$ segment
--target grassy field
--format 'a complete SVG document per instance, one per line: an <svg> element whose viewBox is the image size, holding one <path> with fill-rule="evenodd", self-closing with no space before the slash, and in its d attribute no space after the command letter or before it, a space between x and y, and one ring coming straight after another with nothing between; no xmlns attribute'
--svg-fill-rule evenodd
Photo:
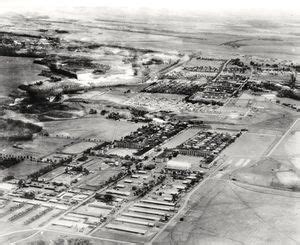
<svg viewBox="0 0 300 245"><path fill-rule="evenodd" d="M270 148L277 138L276 134L264 134L248 133L244 133L243 135L236 140L236 142L231 145L222 152L224 154L228 156L239 156L247 158L255 157L260 157L267 153L271 148Z"/></svg>
<svg viewBox="0 0 300 245"><path fill-rule="evenodd" d="M97 190L101 186L111 177L118 174L120 171L120 169L114 169L108 168L110 169L106 169L99 171L99 172L96 176L81 184L80 187L83 188L94 190Z"/></svg>
<svg viewBox="0 0 300 245"><path fill-rule="evenodd" d="M198 133L198 132L202 130L198 128L190 128L186 130L182 132L181 132L175 136L171 139L169 140L160 147L162 148L167 148L169 149L174 148L178 146L192 137Z"/></svg>
<svg viewBox="0 0 300 245"><path fill-rule="evenodd" d="M299 156L300 152L300 146L299 148L300 142L300 120L298 120L276 148L272 152L272 156L285 156L290 158L293 157Z"/></svg>
<svg viewBox="0 0 300 245"><path fill-rule="evenodd" d="M76 143L66 147L62 150L63 153L72 154L78 154L92 147L96 146L96 144L92 142L78 142L80 143Z"/></svg>
<svg viewBox="0 0 300 245"><path fill-rule="evenodd" d="M278 142L271 150L269 146L269 151L267 157L255 162L255 164L248 165L243 167L242 169L238 169L231 174L231 178L235 178L239 181L248 183L250 184L263 186L271 188L278 188L292 190L300 190L300 176L299 153L300 155L299 146L299 134L300 124L298 120L293 126ZM258 143L258 145L262 146L262 143Z"/></svg>
<svg viewBox="0 0 300 245"><path fill-rule="evenodd" d="M0 179L1 179L6 176L12 175L16 178L18 179L21 178L25 178L29 175L50 164L46 163L37 162L26 160L23 161L9 168L2 170L0 170Z"/></svg>
<svg viewBox="0 0 300 245"><path fill-rule="evenodd" d="M69 139L54 138L46 137L37 137L30 141L26 141L18 142L15 144L17 148L12 146L6 147L3 153L9 154L20 155L29 155L37 157L42 157L58 150L71 142L71 140Z"/></svg>
<svg viewBox="0 0 300 245"><path fill-rule="evenodd" d="M53 170L52 171L41 176L41 179L45 179L45 181L48 181L59 175L63 174L65 171L65 167L63 166L61 167L59 167Z"/></svg>
<svg viewBox="0 0 300 245"><path fill-rule="evenodd" d="M1 237L0 238L1 244L10 244L15 243L13 244L19 245L48 244L62 245L69 244L76 244L97 245L118 245L123 243L116 242L103 239L99 238L88 238L75 235L69 235L65 234L61 231L44 231L36 232L36 229L31 231L26 231L13 234Z"/></svg>
<svg viewBox="0 0 300 245"><path fill-rule="evenodd" d="M45 125L46 130L52 135L61 135L73 137L88 138L94 138L105 141L109 141L113 140L118 139L127 135L141 126L142 124L123 121L119 121L109 120L103 117L97 116L93 117L82 118L73 120L58 121L46 122Z"/></svg>

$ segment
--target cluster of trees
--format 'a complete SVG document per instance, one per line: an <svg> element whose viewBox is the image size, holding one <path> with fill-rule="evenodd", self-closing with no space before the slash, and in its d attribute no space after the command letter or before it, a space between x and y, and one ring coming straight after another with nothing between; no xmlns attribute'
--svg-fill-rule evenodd
<svg viewBox="0 0 300 245"><path fill-rule="evenodd" d="M143 65L148 65L146 66L151 65L160 65L164 63L162 59L157 57L154 57L149 60L145 62L143 62Z"/></svg>
<svg viewBox="0 0 300 245"><path fill-rule="evenodd" d="M126 117L124 117L124 116L117 112L112 112L108 114L106 118L108 119L119 120Z"/></svg>
<svg viewBox="0 0 300 245"><path fill-rule="evenodd" d="M33 173L29 175L28 174L28 178L30 178L34 180L36 180L41 176L49 172L58 167L71 162L72 160L72 158L68 158L70 159L67 159L63 161L49 165L46 166Z"/></svg>
<svg viewBox="0 0 300 245"><path fill-rule="evenodd" d="M157 166L154 164L148 164L143 167L145 171L146 170L151 170L155 168Z"/></svg>
<svg viewBox="0 0 300 245"><path fill-rule="evenodd" d="M22 161L22 160L12 157L13 158L0 158L0 169L7 168L8 168Z"/></svg>
<svg viewBox="0 0 300 245"><path fill-rule="evenodd" d="M25 206L25 202L21 202L23 203L20 203L11 207L10 207L8 211L11 212L12 212L21 208Z"/></svg>
<svg viewBox="0 0 300 245"><path fill-rule="evenodd" d="M184 67L184 70L196 72L216 72L220 69L216 67L206 66L195 66L193 67Z"/></svg>
<svg viewBox="0 0 300 245"><path fill-rule="evenodd" d="M51 207L49 207L47 208L35 215L31 217L23 223L25 224L23 225L27 225L33 222L43 216L49 212L53 210L53 208Z"/></svg>
<svg viewBox="0 0 300 245"><path fill-rule="evenodd" d="M65 173L69 173L69 171L73 171L83 173L84 175L88 175L90 173L88 169L83 167L82 165L78 166L73 166L70 168L71 167L66 167L65 169Z"/></svg>
<svg viewBox="0 0 300 245"><path fill-rule="evenodd" d="M189 97L188 97L184 99L186 100L184 101L195 104L196 103L208 105L214 105L223 106L224 104L225 103L219 100L211 99L203 99L205 98L197 99L192 99Z"/></svg>
<svg viewBox="0 0 300 245"><path fill-rule="evenodd" d="M93 74L98 75L102 75L104 74L112 68L108 65L104 64L98 64L97 70L96 68L93 72Z"/></svg>
<svg viewBox="0 0 300 245"><path fill-rule="evenodd" d="M91 149L95 150L100 150L106 147L112 143L108 142L104 142L100 144L99 144Z"/></svg>
<svg viewBox="0 0 300 245"><path fill-rule="evenodd" d="M110 194L107 193L105 194L96 193L95 195L95 199L103 201L105 203L110 203L114 200L114 196Z"/></svg>
<svg viewBox="0 0 300 245"><path fill-rule="evenodd" d="M15 178L14 175L7 175L9 176L5 176L2 180L3 182L11 180Z"/></svg>
<svg viewBox="0 0 300 245"><path fill-rule="evenodd" d="M81 238L59 238L53 242L55 243L53 244L58 245L66 245L64 244L73 245L92 245L96 244L89 239ZM40 245L48 245L49 243L42 240L38 241L36 241L38 242L33 244Z"/></svg>
<svg viewBox="0 0 300 245"><path fill-rule="evenodd" d="M109 184L117 182L119 180L125 176L131 173L130 170L124 170L115 175L110 177L103 185L103 186L107 186Z"/></svg>
<svg viewBox="0 0 300 245"><path fill-rule="evenodd" d="M9 221L13 221L18 219L24 216L30 212L38 208L40 206L38 205L34 205L26 209L25 210L18 213L14 215L9 218Z"/></svg>
<svg viewBox="0 0 300 245"><path fill-rule="evenodd" d="M80 157L76 160L81 161L86 161L88 158L88 156L84 155Z"/></svg>
<svg viewBox="0 0 300 245"><path fill-rule="evenodd" d="M139 149L138 150L134 155L139 156L143 155L145 153L157 145L158 145L163 142L166 138L169 138L175 135L187 127L187 124L179 122L177 123L172 125L168 125L171 127L160 126L152 124L147 125L140 128L136 131L127 136L124 137L121 141L117 141L117 143L124 144L128 144L132 145L134 144L139 145Z"/></svg>
<svg viewBox="0 0 300 245"><path fill-rule="evenodd" d="M172 170L170 174L173 179L182 179L180 180L184 179L192 173L190 170ZM196 172L196 178L200 180L203 176L203 174L199 172Z"/></svg>
<svg viewBox="0 0 300 245"><path fill-rule="evenodd" d="M131 111L132 115L138 117L144 117L148 112L149 111L137 109L136 108L132 108Z"/></svg>
<svg viewBox="0 0 300 245"><path fill-rule="evenodd" d="M164 175L159 175L158 177L153 180L149 181L148 183L144 183L142 187L139 187L133 186L132 190L134 191L134 195L137 196L143 197L144 196L148 193L156 186L162 183L166 178L166 176Z"/></svg>
<svg viewBox="0 0 300 245"><path fill-rule="evenodd" d="M243 67L246 65L238 58L234 59L232 59L230 63L233 65L240 66L238 67Z"/></svg>
<svg viewBox="0 0 300 245"><path fill-rule="evenodd" d="M104 109L102 110L101 110L100 114L104 116L105 115L110 112Z"/></svg>
<svg viewBox="0 0 300 245"><path fill-rule="evenodd" d="M203 91L204 86L199 84L188 84L185 82L183 83L179 80L171 80L166 83L164 82L154 83L149 86L141 92L158 93L176 94L191 95L197 93L195 92Z"/></svg>
<svg viewBox="0 0 300 245"><path fill-rule="evenodd" d="M0 137L5 138L9 140L28 140L32 139L33 134L36 133L40 132L42 129L42 127L38 125L32 123L24 122L20 120L8 119L1 119L0 122L0 126L1 132Z"/></svg>
<svg viewBox="0 0 300 245"><path fill-rule="evenodd" d="M24 198L30 199L34 199L35 197L35 192L33 191L27 191L29 192L24 192L23 197L24 195Z"/></svg>
<svg viewBox="0 0 300 245"><path fill-rule="evenodd" d="M89 114L97 114L97 110L91 108L89 111Z"/></svg>
<svg viewBox="0 0 300 245"><path fill-rule="evenodd" d="M291 98L296 100L300 100L300 94L295 93L293 90L283 89L279 91L278 92L277 96L280 97L284 97Z"/></svg>

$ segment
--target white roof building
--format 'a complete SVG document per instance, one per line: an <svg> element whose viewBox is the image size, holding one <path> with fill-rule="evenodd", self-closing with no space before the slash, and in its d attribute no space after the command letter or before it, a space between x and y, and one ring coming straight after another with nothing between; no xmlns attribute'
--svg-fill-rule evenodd
<svg viewBox="0 0 300 245"><path fill-rule="evenodd" d="M191 163L182 161L169 160L171 161L168 161L166 167L167 169L182 170L189 170L191 167Z"/></svg>

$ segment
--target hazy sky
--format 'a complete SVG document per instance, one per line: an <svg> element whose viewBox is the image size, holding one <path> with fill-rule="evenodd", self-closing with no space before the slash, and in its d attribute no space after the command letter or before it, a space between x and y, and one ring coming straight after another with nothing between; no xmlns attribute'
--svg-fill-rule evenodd
<svg viewBox="0 0 300 245"><path fill-rule="evenodd" d="M83 6L89 7L98 6L103 6L117 8L137 9L144 8L159 10L164 9L178 13L190 11L190 12L201 13L205 12L210 13L239 13L244 12L253 15L281 15L300 16L300 0L280 0L282 1L274 0L0 0L0 11L4 12L8 11L33 10L41 9L46 10L54 7L58 7L62 8L66 7Z"/></svg>

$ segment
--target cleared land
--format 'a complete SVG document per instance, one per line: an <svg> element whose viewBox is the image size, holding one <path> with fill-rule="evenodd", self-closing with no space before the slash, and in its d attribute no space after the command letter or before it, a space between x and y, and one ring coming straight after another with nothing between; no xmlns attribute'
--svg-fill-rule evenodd
<svg viewBox="0 0 300 245"><path fill-rule="evenodd" d="M25 160L21 162L6 169L0 171L0 178L4 178L3 177L12 175L16 178L25 178L32 173L33 173L46 166L50 165L51 164L38 162L27 160Z"/></svg>
<svg viewBox="0 0 300 245"><path fill-rule="evenodd" d="M12 147L6 147L4 152L3 150L2 153L18 155L30 155L36 157L42 157L55 151L60 149L71 142L71 140L69 139L56 138L46 137L37 137L30 141L26 141L20 142L15 144L15 147L11 146Z"/></svg>
<svg viewBox="0 0 300 245"><path fill-rule="evenodd" d="M300 146L299 148L300 142L300 120L297 120L292 126L290 130L280 142L280 144L271 152L271 156L278 156L295 157L300 155Z"/></svg>
<svg viewBox="0 0 300 245"><path fill-rule="evenodd" d="M290 128L286 133L278 142L269 152L266 158L259 161L244 169L233 172L232 177L240 181L255 185L257 185L274 188L282 188L290 190L298 190L300 187L300 178L299 169L300 171L299 158L300 150L299 146L300 140L299 135L300 123L298 119Z"/></svg>
<svg viewBox="0 0 300 245"><path fill-rule="evenodd" d="M185 130L172 138L173 139L168 140L166 143L161 146L161 148L167 148L169 149L174 148L179 145L181 144L195 135L200 131L202 130L198 128L191 128L186 130Z"/></svg>
<svg viewBox="0 0 300 245"><path fill-rule="evenodd" d="M244 133L243 135L236 140L236 142L223 151L223 154L230 156L239 156L247 158L252 157L260 157L267 153L270 148L272 144L276 139L276 134L264 134L248 133Z"/></svg>
<svg viewBox="0 0 300 245"><path fill-rule="evenodd" d="M52 135L59 135L69 137L91 138L95 138L100 140L107 141L118 139L127 135L131 132L139 128L142 124L123 121L119 121L109 120L103 117L89 117L87 118L83 118L72 120L58 121L46 122L45 125L46 130Z"/></svg>
<svg viewBox="0 0 300 245"><path fill-rule="evenodd" d="M62 152L64 153L73 154L78 154L92 147L96 146L96 144L91 142L81 142L79 143L78 143L68 146L65 148L64 148Z"/></svg>
<svg viewBox="0 0 300 245"><path fill-rule="evenodd" d="M79 187L86 189L93 190L97 190L103 185L104 185L107 180L109 180L109 178L114 176L118 174L120 171L120 169L104 169L99 172L99 174L93 178L88 180L83 184Z"/></svg>
<svg viewBox="0 0 300 245"><path fill-rule="evenodd" d="M201 189L195 193L189 203L189 208L187 212L183 214L184 220L168 226L166 230L155 240L153 244L172 244L176 243L183 244L283 244L296 244L300 242L300 229L298 225L300 221L300 213L295 211L300 209L300 198L295 194L278 191L268 192L264 193L264 189L250 189L238 186L231 182L223 180L210 180L203 185Z"/></svg>

